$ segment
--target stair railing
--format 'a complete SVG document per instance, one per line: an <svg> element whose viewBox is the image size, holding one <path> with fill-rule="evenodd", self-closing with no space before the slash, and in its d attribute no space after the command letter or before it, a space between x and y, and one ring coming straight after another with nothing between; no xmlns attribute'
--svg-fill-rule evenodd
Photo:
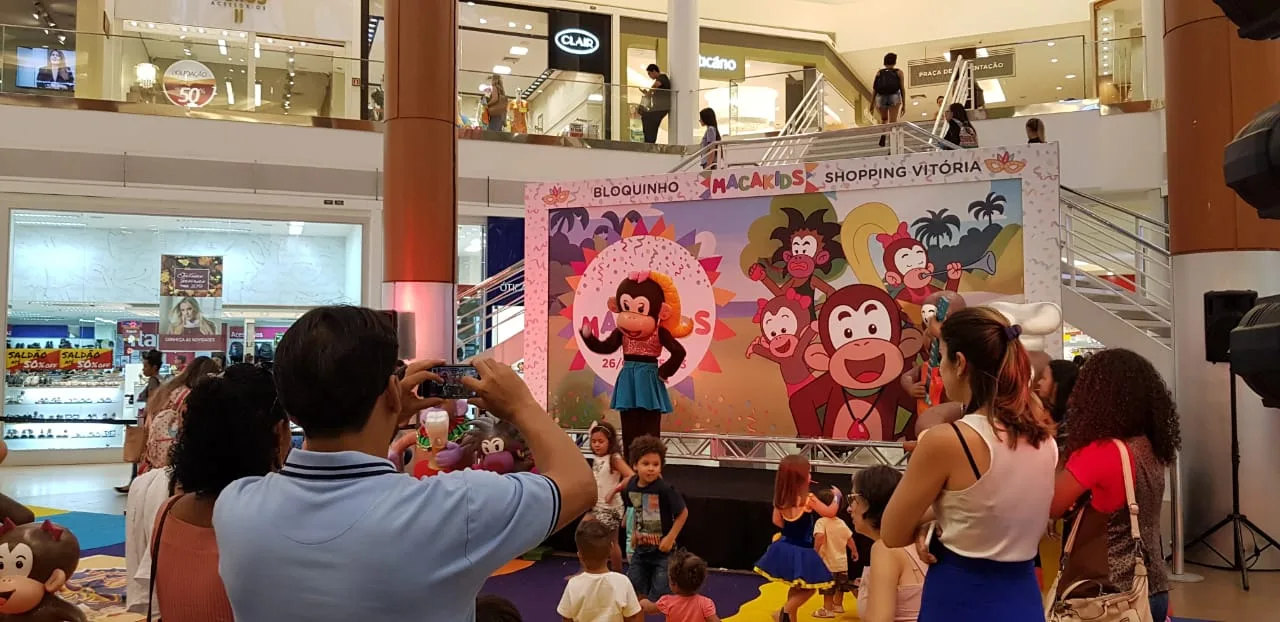
<svg viewBox="0 0 1280 622"><path fill-rule="evenodd" d="M1167 242L1144 239L1143 235L1117 223L1114 215L1100 213L1102 208L1131 217L1151 228L1167 232L1167 226L1160 222L1117 205L1063 188L1061 196L1060 225L1060 245L1062 253L1065 285L1080 292L1102 290L1125 301L1125 310L1133 312L1162 327L1172 327L1172 267ZM1111 312L1140 330L1147 331L1112 309ZM1094 270L1081 269L1086 265L1096 266Z"/></svg>
<svg viewBox="0 0 1280 622"><path fill-rule="evenodd" d="M973 61L957 56L947 87L943 97L943 101L936 115L932 128L932 134L940 137L946 135L946 111L952 103L964 103L970 100L975 80Z"/></svg>
<svg viewBox="0 0 1280 622"><path fill-rule="evenodd" d="M825 78L821 72L815 72L815 80L791 114L777 138L782 138L821 131L824 119L825 87ZM768 160L785 159L792 157L803 143L782 141L767 150L764 159Z"/></svg>
<svg viewBox="0 0 1280 622"><path fill-rule="evenodd" d="M524 261L522 260L477 284L458 293L457 301L456 325L459 345L466 354L482 352L497 345L497 335L505 331L513 334L522 330L525 315L524 272Z"/></svg>

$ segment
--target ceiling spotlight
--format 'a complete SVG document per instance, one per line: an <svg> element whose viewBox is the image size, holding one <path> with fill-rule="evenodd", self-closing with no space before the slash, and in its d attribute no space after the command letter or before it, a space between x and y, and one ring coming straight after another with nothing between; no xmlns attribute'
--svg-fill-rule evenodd
<svg viewBox="0 0 1280 622"><path fill-rule="evenodd" d="M199 33L203 34L206 32L205 28L201 27L197 29ZM136 26L136 23L135 24Z"/></svg>
<svg viewBox="0 0 1280 622"><path fill-rule="evenodd" d="M40 13L36 12L33 12L32 14L34 19L38 19L37 20L41 19L41 17Z"/></svg>
<svg viewBox="0 0 1280 622"><path fill-rule="evenodd" d="M1050 41L1046 44L1050 47L1054 47L1056 44L1056 42L1052 41Z"/></svg>
<svg viewBox="0 0 1280 622"><path fill-rule="evenodd" d="M527 47L521 46L512 46L509 51L509 54L513 56L522 56L527 55L529 51Z"/></svg>
<svg viewBox="0 0 1280 622"><path fill-rule="evenodd" d="M305 41L303 41L299 44L303 47L305 47L309 44Z"/></svg>
<svg viewBox="0 0 1280 622"><path fill-rule="evenodd" d="M224 30L223 30L221 34L224 36L228 36L228 31Z"/></svg>
<svg viewBox="0 0 1280 622"><path fill-rule="evenodd" d="M919 105L919 101L917 100L912 101L912 103L913 106L917 106Z"/></svg>
<svg viewBox="0 0 1280 622"><path fill-rule="evenodd" d="M1103 17L1101 21L1104 23L1106 23L1110 21L1110 18L1108 17Z"/></svg>
<svg viewBox="0 0 1280 622"><path fill-rule="evenodd" d="M58 35L57 39L58 39L59 43L64 44L65 44L67 36L63 35Z"/></svg>
<svg viewBox="0 0 1280 622"><path fill-rule="evenodd" d="M487 19L483 18L480 18L479 21L480 24L488 24Z"/></svg>
<svg viewBox="0 0 1280 622"><path fill-rule="evenodd" d="M517 26L516 22L509 22L508 25L508 27L513 28L517 27Z"/></svg>
<svg viewBox="0 0 1280 622"><path fill-rule="evenodd" d="M182 26L181 29L182 32L188 32L189 30L189 28L185 26Z"/></svg>
<svg viewBox="0 0 1280 622"><path fill-rule="evenodd" d="M513 71L509 66L501 65L495 65L492 69L492 73L502 75L508 75Z"/></svg>
<svg viewBox="0 0 1280 622"><path fill-rule="evenodd" d="M1063 90L1063 87L1059 85L1059 86L1056 87L1056 90L1060 91Z"/></svg>
<svg viewBox="0 0 1280 622"><path fill-rule="evenodd" d="M1060 59L1056 58L1051 58L1050 61L1052 63L1058 63Z"/></svg>
<svg viewBox="0 0 1280 622"><path fill-rule="evenodd" d="M154 29L156 24L148 22L150 23L147 23L147 27L150 29Z"/></svg>
<svg viewBox="0 0 1280 622"><path fill-rule="evenodd" d="M1077 78L1077 75L1075 74L1068 74L1064 77L1067 79L1073 79Z"/></svg>
<svg viewBox="0 0 1280 622"><path fill-rule="evenodd" d="M138 26L138 22L136 21L132 21L131 20L130 25L135 27ZM36 14L37 19L39 18L38 14L37 16Z"/></svg>
<svg viewBox="0 0 1280 622"><path fill-rule="evenodd" d="M534 27L530 24L526 24L525 27L526 30L532 30L533 28Z"/></svg>

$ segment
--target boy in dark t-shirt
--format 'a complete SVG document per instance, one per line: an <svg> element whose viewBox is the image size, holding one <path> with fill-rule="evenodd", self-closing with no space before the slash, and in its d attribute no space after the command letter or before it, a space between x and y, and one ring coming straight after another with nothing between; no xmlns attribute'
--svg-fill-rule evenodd
<svg viewBox="0 0 1280 622"><path fill-rule="evenodd" d="M633 510L633 519L628 526L628 535L634 548L627 574L638 596L653 601L669 593L668 571L668 558L687 519L688 513L684 499L673 487L662 479L661 473L665 458L665 446L660 439L648 435L635 439L630 448L630 458L636 474L620 485L624 506Z"/></svg>

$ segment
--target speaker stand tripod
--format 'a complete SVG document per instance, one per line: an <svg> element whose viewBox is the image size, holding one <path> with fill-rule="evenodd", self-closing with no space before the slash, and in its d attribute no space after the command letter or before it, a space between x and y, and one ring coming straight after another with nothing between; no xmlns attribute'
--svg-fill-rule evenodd
<svg viewBox="0 0 1280 622"><path fill-rule="evenodd" d="M1241 513L1239 473L1240 469L1240 453L1238 431L1236 376L1233 368L1229 371L1230 391L1230 409L1232 510L1227 516L1190 542L1185 548L1189 549L1203 543L1212 552L1229 565L1224 569L1239 570L1241 577L1242 587L1246 592L1250 589L1248 575L1249 564L1256 559L1268 548L1280 549L1280 543L1251 521ZM1207 541L1216 533L1227 526L1231 527L1233 539L1233 559L1229 560ZM1246 529L1256 537L1260 537L1268 543L1256 551L1251 556L1245 557L1244 534Z"/></svg>

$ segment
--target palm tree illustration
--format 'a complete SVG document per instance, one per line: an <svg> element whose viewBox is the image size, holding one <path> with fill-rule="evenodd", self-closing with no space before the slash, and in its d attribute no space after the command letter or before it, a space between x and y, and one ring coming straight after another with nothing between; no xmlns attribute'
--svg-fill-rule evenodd
<svg viewBox="0 0 1280 622"><path fill-rule="evenodd" d="M928 215L917 219L912 224L916 239L923 243L928 247L935 247L944 241L951 241L953 234L953 228L958 232L961 227L961 222L958 216L950 214L946 208L939 210L926 210Z"/></svg>
<svg viewBox="0 0 1280 622"><path fill-rule="evenodd" d="M586 208L567 208L563 209L552 210L549 219L549 229L552 235L559 233L567 233L573 229L575 220L584 228L587 226L590 218Z"/></svg>
<svg viewBox="0 0 1280 622"><path fill-rule="evenodd" d="M988 220L988 225L993 224L994 216L997 214L1003 215L1005 212L1005 207L1007 200L1004 196L993 192L988 194L984 200L971 202L968 208L969 213L976 219L985 218Z"/></svg>

